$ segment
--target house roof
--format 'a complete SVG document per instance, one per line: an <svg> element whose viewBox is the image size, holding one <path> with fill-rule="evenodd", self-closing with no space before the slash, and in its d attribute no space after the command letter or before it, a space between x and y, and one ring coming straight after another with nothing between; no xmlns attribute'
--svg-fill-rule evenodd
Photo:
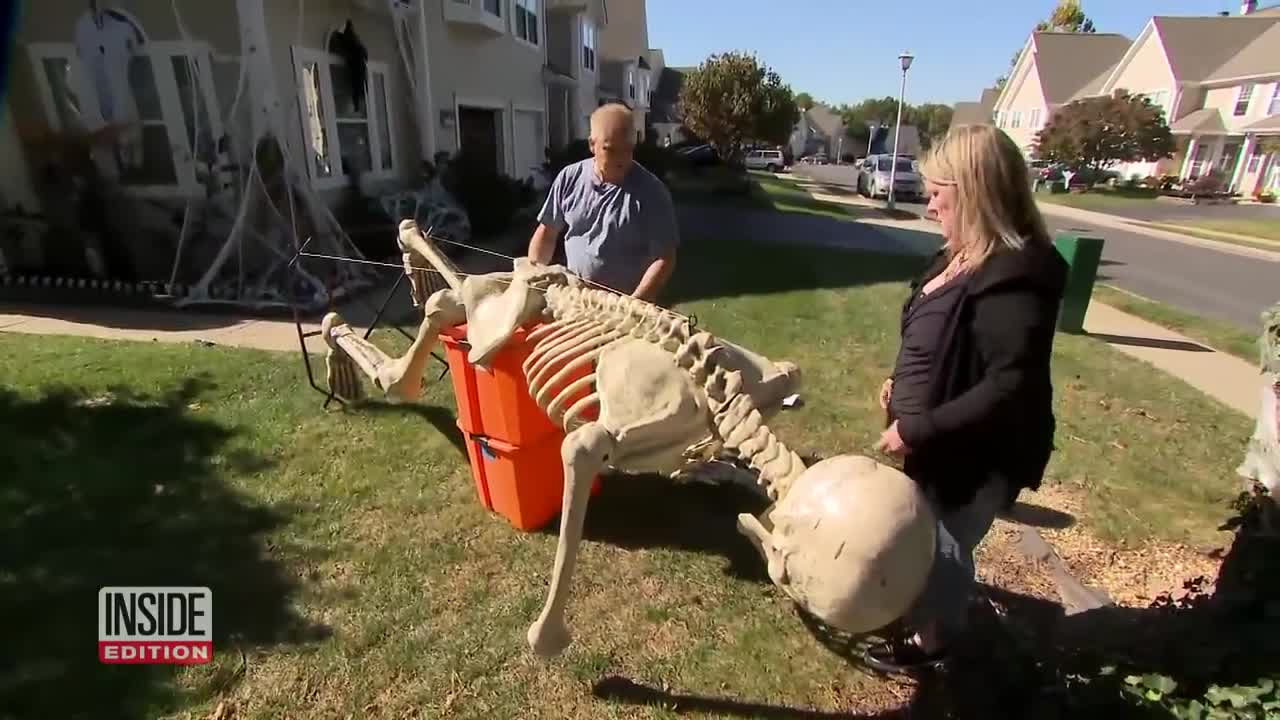
<svg viewBox="0 0 1280 720"><path fill-rule="evenodd" d="M1206 80L1210 82L1262 75L1275 74L1280 75L1280 16L1275 16L1270 26L1212 73Z"/></svg>
<svg viewBox="0 0 1280 720"><path fill-rule="evenodd" d="M809 122L826 135L833 137L838 134L843 125L843 118L833 110L822 104L816 104L805 113Z"/></svg>
<svg viewBox="0 0 1280 720"><path fill-rule="evenodd" d="M999 88L985 88L978 102L966 101L958 102L953 106L952 125L990 123L992 119L992 111L1000 93Z"/></svg>
<svg viewBox="0 0 1280 720"><path fill-rule="evenodd" d="M650 121L654 123L678 123L682 122L678 109L679 96L686 74L694 68L664 67L661 72L654 89L654 94L649 113Z"/></svg>
<svg viewBox="0 0 1280 720"><path fill-rule="evenodd" d="M1171 132L1178 134L1226 134L1227 131L1220 112L1218 108L1203 108L1187 115L1174 123L1170 127Z"/></svg>
<svg viewBox="0 0 1280 720"><path fill-rule="evenodd" d="M1128 38L1120 34L1101 33L1034 32L1033 39L1036 65L1046 103L1052 106L1066 103L1092 89L1100 89L1107 75L1126 53L1132 42Z"/></svg>
<svg viewBox="0 0 1280 720"><path fill-rule="evenodd" d="M1280 133L1280 114L1275 114L1264 118L1253 124L1246 126L1245 130L1251 132Z"/></svg>
<svg viewBox="0 0 1280 720"><path fill-rule="evenodd" d="M1175 78L1181 82L1202 82L1280 71L1280 55L1274 52L1275 42L1280 41L1280 36L1270 32L1280 21L1280 15L1258 15L1254 13L1247 16L1179 17L1157 16L1151 19L1159 34ZM1269 56L1262 50L1267 40L1272 42L1272 51Z"/></svg>
<svg viewBox="0 0 1280 720"><path fill-rule="evenodd" d="M979 124L990 120L990 112L984 115L981 102L963 101L957 103L953 106L952 125L960 125Z"/></svg>

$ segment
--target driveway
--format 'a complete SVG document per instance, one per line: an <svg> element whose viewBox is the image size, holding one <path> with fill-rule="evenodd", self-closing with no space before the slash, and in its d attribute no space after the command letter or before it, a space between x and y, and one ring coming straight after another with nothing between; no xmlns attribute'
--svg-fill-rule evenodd
<svg viewBox="0 0 1280 720"><path fill-rule="evenodd" d="M1069 218L1052 215L1050 206L1044 216L1052 234L1067 230L1080 230L1103 237L1105 242L1099 281L1197 315L1229 324L1251 333L1260 331L1260 313L1280 299L1280 263L1150 236L1137 231L1126 231L1096 226ZM856 189L856 172L851 166L794 166L794 173L848 190ZM1276 208L1264 206L1198 206L1195 210L1271 212ZM925 208L919 204L897 203L901 208L923 213ZM1183 207L1170 204L1169 210L1177 210Z"/></svg>

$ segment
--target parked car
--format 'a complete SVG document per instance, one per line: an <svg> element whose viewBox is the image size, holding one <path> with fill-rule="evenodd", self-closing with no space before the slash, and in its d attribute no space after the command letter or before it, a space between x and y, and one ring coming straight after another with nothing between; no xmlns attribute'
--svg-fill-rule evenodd
<svg viewBox="0 0 1280 720"><path fill-rule="evenodd" d="M748 152L745 157L744 164L749 169L763 169L769 172L777 172L786 166L784 155L780 150L757 149Z"/></svg>
<svg viewBox="0 0 1280 720"><path fill-rule="evenodd" d="M857 189L859 193L872 198L883 197L887 198L890 180L890 171L893 166L893 155L870 155L863 159L858 167ZM923 180L915 168L915 164L911 158L899 155L893 180L895 198L908 198L919 199L923 197Z"/></svg>
<svg viewBox="0 0 1280 720"><path fill-rule="evenodd" d="M680 155L693 167L700 167L720 164L721 160L717 151L710 144L700 144L680 148L676 152Z"/></svg>

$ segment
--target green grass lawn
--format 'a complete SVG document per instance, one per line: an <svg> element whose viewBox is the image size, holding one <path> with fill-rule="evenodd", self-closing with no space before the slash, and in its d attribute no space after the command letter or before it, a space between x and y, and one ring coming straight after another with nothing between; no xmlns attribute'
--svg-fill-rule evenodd
<svg viewBox="0 0 1280 720"><path fill-rule="evenodd" d="M1175 224L1152 223L1157 226L1206 238L1238 243L1272 250L1280 249L1280 212L1275 220L1251 219L1245 218L1227 219L1180 220ZM1228 233L1247 237L1255 240L1241 240L1222 236L1217 233ZM1209 232L1196 232L1200 230Z"/></svg>
<svg viewBox="0 0 1280 720"><path fill-rule="evenodd" d="M1222 352L1233 355L1255 365L1259 360L1258 335L1242 331L1233 326L1211 320L1105 285L1096 285L1092 298L1175 331ZM1261 331L1261 321L1259 321L1259 334Z"/></svg>
<svg viewBox="0 0 1280 720"><path fill-rule="evenodd" d="M1156 191L1139 188L1114 188L1098 186L1085 193L1052 193L1044 189L1035 194L1036 201L1046 202L1102 212L1113 211L1127 207L1143 206L1155 201L1157 195Z"/></svg>
<svg viewBox="0 0 1280 720"><path fill-rule="evenodd" d="M1182 223L1201 228L1271 240L1280 242L1280 213L1277 214L1275 219L1240 218L1236 219L1212 219L1198 220L1192 223Z"/></svg>
<svg viewBox="0 0 1280 720"><path fill-rule="evenodd" d="M839 646L810 630L764 575L760 560L734 529L735 514L760 505L729 488L681 486L655 478L609 478L591 506L568 613L576 641L562 658L544 664L528 654L524 637L547 592L558 527L522 534L480 508L458 436L449 381L430 386L420 405L322 410L296 355L207 347L0 334L0 549L0 606L7 621L0 653L1 717L205 717L221 699L236 704L235 718L675 718L674 700L714 717L809 717L803 711L874 711L909 700L910 687L886 683L853 669ZM781 415L773 427L805 457L869 452L882 418L874 394L895 353L898 304L918 260L769 245L754 247L726 239L688 241L672 296L704 328L779 360L795 360L805 373L804 407ZM1078 522L1104 542L1139 546L1151 539L1214 543L1250 422L1193 389L1088 337L1059 336L1054 362L1059 432L1047 482L1084 498ZM208 585L213 589L217 660L210 666L173 672L165 667L100 666L95 658L95 596L100 585ZM405 343L386 331L379 340L398 350Z"/></svg>
<svg viewBox="0 0 1280 720"><path fill-rule="evenodd" d="M849 206L816 199L795 181L763 172L734 173L723 168L707 168L695 175L676 176L669 181L675 199L679 202L741 207L792 213L808 213L847 221L853 219Z"/></svg>

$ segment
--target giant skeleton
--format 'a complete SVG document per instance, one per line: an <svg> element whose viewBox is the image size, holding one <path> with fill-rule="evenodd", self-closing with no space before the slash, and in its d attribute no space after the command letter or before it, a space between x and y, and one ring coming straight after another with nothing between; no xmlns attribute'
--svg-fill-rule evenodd
<svg viewBox="0 0 1280 720"><path fill-rule="evenodd" d="M566 433L562 446L564 496L559 537L549 592L543 611L527 632L530 645L540 656L556 655L571 641L564 615L593 478L603 470L671 475L723 457L750 469L755 488L774 502L760 517L739 514L738 527L766 559L770 579L802 608L830 626L853 634L874 631L901 617L922 590L935 554L935 519L920 489L901 472L866 457L847 455L826 459L809 467L765 425L800 384L797 366L773 361L704 331L692 332L686 318L652 304L592 286L563 267L515 259L513 272L463 276L412 219L399 225L398 240L416 304L425 312L415 342L401 358L391 358L331 313L322 322L331 392L344 399L360 399L363 373L393 402L416 400L430 350L440 331L466 322L470 362L484 368L521 327L536 325L526 338L533 347L523 367L534 402ZM448 286L429 295L428 272L438 272Z"/></svg>

